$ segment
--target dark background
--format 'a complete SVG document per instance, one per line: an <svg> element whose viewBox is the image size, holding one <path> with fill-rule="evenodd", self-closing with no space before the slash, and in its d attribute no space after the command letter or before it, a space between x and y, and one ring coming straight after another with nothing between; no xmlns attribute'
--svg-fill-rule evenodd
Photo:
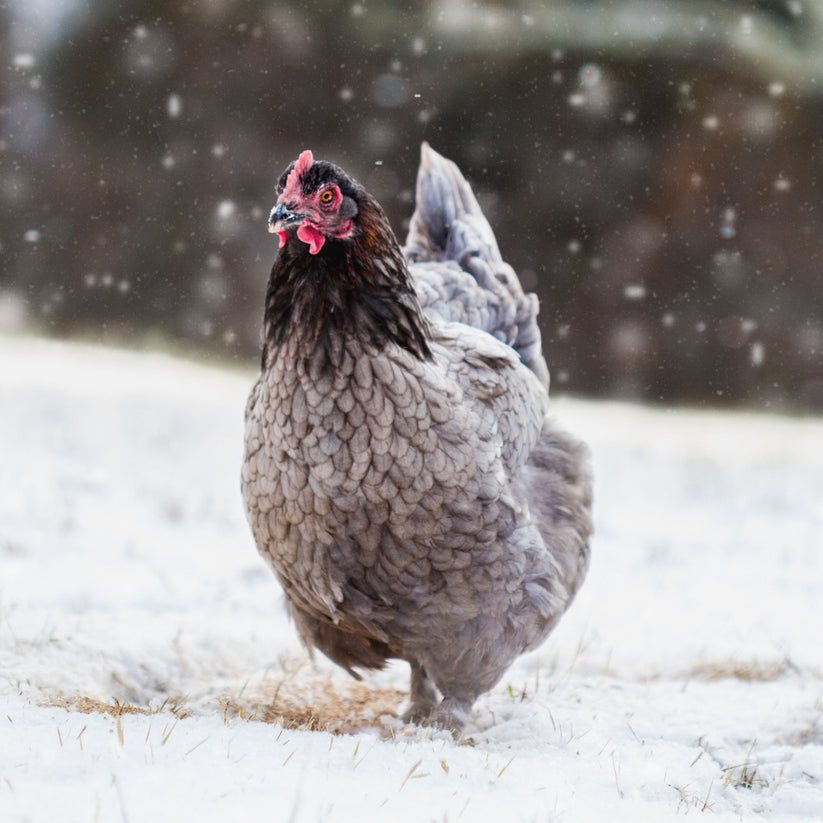
<svg viewBox="0 0 823 823"><path fill-rule="evenodd" d="M544 342L555 389L595 396L823 412L823 292L821 288L823 121L823 11L819 0L740 2L650 2L437 3L307 2L80 2L39 0L35 5L0 3L0 331L26 330L135 346L179 347L217 359L256 360L264 287L276 246L265 225L279 173L304 147L343 166L379 197L402 240L413 205L414 176L421 139L456 161L475 187L506 256L540 297Z"/></svg>

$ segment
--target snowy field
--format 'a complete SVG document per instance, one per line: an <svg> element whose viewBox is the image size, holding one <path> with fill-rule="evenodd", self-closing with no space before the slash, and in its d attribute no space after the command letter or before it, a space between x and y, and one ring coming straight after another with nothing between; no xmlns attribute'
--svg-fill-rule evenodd
<svg viewBox="0 0 823 823"><path fill-rule="evenodd" d="M401 664L356 683L324 660L309 663L284 615L279 589L253 546L239 494L244 402L253 373L217 370L156 354L139 354L28 339L0 337L0 821L181 821L658 821L690 816L718 820L820 821L823 810L823 420L656 409L559 399L554 408L567 427L587 438L595 456L597 529L589 578L567 617L539 651L520 660L493 692L481 699L463 740L403 725L394 714L404 701L408 670Z"/></svg>

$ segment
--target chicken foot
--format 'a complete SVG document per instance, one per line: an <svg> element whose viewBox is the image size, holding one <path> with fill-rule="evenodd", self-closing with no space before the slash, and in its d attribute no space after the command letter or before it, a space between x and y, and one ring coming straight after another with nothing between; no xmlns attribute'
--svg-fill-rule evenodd
<svg viewBox="0 0 823 823"><path fill-rule="evenodd" d="M402 718L404 722L417 724L426 722L432 714L437 704L437 692L433 682L428 676L421 664L416 661L410 661L411 671L410 698L410 704L407 710L403 713Z"/></svg>

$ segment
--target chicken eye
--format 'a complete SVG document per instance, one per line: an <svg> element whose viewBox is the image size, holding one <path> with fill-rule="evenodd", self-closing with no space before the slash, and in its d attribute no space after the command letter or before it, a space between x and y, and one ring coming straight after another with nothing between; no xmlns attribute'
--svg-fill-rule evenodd
<svg viewBox="0 0 823 823"><path fill-rule="evenodd" d="M327 205L331 204L334 199L334 193L332 189L326 189L321 193L320 197L320 201L323 205Z"/></svg>

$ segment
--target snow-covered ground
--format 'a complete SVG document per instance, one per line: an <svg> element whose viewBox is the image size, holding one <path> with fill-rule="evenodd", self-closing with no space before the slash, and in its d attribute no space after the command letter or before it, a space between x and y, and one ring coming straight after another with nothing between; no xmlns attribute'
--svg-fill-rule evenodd
<svg viewBox="0 0 823 823"><path fill-rule="evenodd" d="M571 610L541 650L520 660L493 692L480 700L465 739L404 726L391 714L404 700L407 672L402 664L356 683L322 659L309 664L286 618L274 579L257 555L243 516L238 482L245 396L254 375L214 369L156 354L139 354L22 338L0 338L0 817L3 821L354 820L430 821L666 820L703 813L719 820L820 821L823 807L823 421L738 413L651 410L624 404L557 400L556 413L592 445L596 475L596 532L590 576Z"/></svg>

